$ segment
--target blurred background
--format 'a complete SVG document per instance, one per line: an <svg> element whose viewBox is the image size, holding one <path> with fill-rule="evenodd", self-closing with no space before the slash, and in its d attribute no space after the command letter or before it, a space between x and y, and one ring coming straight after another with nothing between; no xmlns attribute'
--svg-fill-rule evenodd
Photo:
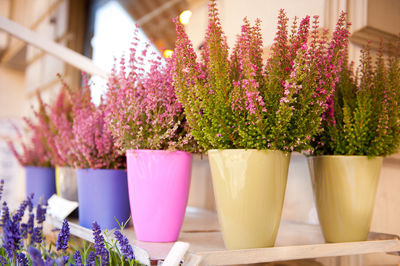
<svg viewBox="0 0 400 266"><path fill-rule="evenodd" d="M91 59L93 63L106 72L110 72L115 60L128 53L136 26L140 27L138 36L141 41L150 43L154 52L166 58L172 56L176 35L172 18L179 17L193 43L194 48L198 51L202 44L207 24L207 1L203 0L28 0L0 0L0 15L13 21L38 34L42 40L55 42ZM81 74L79 70L61 59L16 38L4 31L0 30L0 178L6 179L6 197L11 202L18 202L24 195L24 172L10 152L4 140L15 138L15 132L11 126L10 121L20 126L22 116L30 116L36 104L35 92L39 91L46 102L53 100L61 86L57 76L58 72L70 86L77 89L81 86ZM322 28L333 29L340 12L346 11L352 24L349 51L350 60L357 62L362 48L369 40L371 48L377 50L381 38L387 41L394 40L400 31L400 0L217 0L223 27L227 36L229 47L233 46L244 17L248 17L252 21L260 17L264 44L264 51L267 56L275 34L279 9L285 9L289 18L319 15ZM385 159L378 191L372 227L372 231L400 234L400 154ZM314 205L306 158L296 153L292 158L283 214L283 219L313 223L318 223ZM215 208L211 182L206 163L203 169L192 182L189 205L213 210ZM98 102L105 89L106 79L93 75L91 89L93 101ZM369 255L364 258L365 265L377 265L398 263L397 259L388 255Z"/></svg>

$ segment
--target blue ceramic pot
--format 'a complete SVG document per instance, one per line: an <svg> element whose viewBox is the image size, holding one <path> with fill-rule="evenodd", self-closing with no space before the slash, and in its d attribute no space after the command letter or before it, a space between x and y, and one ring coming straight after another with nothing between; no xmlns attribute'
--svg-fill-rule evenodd
<svg viewBox="0 0 400 266"><path fill-rule="evenodd" d="M130 210L127 181L127 174L125 170L95 169L77 169L78 196L79 206L79 224L84 227L91 228L94 221L98 223L102 229L111 229L119 227L117 221L120 223L124 223L130 218Z"/></svg>
<svg viewBox="0 0 400 266"><path fill-rule="evenodd" d="M42 199L43 203L54 194L56 193L55 176L55 169L53 168L41 167L25 166L26 178L26 195L28 196L34 193L33 204L38 205Z"/></svg>

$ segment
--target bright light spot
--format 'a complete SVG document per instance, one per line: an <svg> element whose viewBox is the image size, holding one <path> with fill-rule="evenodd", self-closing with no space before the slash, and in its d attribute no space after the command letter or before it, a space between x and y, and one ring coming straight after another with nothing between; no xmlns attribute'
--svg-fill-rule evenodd
<svg viewBox="0 0 400 266"><path fill-rule="evenodd" d="M192 12L190 10L186 10L182 12L179 17L180 22L184 25L187 25L188 24L190 19L192 15Z"/></svg>
<svg viewBox="0 0 400 266"><path fill-rule="evenodd" d="M171 58L173 53L173 51L168 49L166 49L165 51L164 49L163 56L166 58Z"/></svg>
<svg viewBox="0 0 400 266"><path fill-rule="evenodd" d="M129 56L131 44L133 40L134 34L136 27L135 22L118 2L113 0L109 1L98 9L95 15L95 23L94 36L91 41L93 49L93 62L100 67L110 72L114 64L114 59L116 59L117 68L120 61L120 58ZM100 103L100 97L105 94L107 87L107 80L94 76L91 80L91 90L93 102L97 104ZM137 36L140 40L137 49L138 49L138 53L145 48L146 43L151 43L140 28ZM146 60L153 58L150 55L154 54L154 57L161 56L155 46L151 44ZM146 64L144 68L149 68L151 64Z"/></svg>

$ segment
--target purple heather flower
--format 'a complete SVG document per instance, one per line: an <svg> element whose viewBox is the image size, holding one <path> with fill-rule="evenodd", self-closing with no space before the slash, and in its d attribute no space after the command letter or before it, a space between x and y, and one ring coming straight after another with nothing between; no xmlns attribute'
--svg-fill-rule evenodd
<svg viewBox="0 0 400 266"><path fill-rule="evenodd" d="M3 246L9 258L13 258L16 253L21 247L23 243L22 242L21 234L20 233L19 222L8 219L7 223L3 226Z"/></svg>
<svg viewBox="0 0 400 266"><path fill-rule="evenodd" d="M97 222L93 222L92 224L92 228L94 239L95 245L94 245L96 257L97 256L101 257L102 264L106 265L108 264L109 256L108 250L106 249L104 241L104 237L101 234L101 229Z"/></svg>
<svg viewBox="0 0 400 266"><path fill-rule="evenodd" d="M68 222L66 221L68 220L64 220L63 223L62 227L58 235L56 243L56 247L57 251L60 250L64 250L64 251L68 249L68 243L70 235L70 231Z"/></svg>
<svg viewBox="0 0 400 266"><path fill-rule="evenodd" d="M34 265L40 266L38 265L43 266L44 264L44 260L43 262L42 256L39 250L29 245L28 252L32 261L32 266L36 266Z"/></svg>
<svg viewBox="0 0 400 266"><path fill-rule="evenodd" d="M28 266L29 264L29 262L27 258L24 253L19 253L18 256L18 262L20 266Z"/></svg>
<svg viewBox="0 0 400 266"><path fill-rule="evenodd" d="M43 240L42 235L42 228L40 227L34 227L33 232L31 237L31 241L32 245L34 243L40 244L42 241Z"/></svg>
<svg viewBox="0 0 400 266"><path fill-rule="evenodd" d="M96 266L95 259L95 254L92 250L89 255L88 258L86 265L89 266Z"/></svg>
<svg viewBox="0 0 400 266"><path fill-rule="evenodd" d="M120 231L116 230L114 233L115 236L120 246L121 251L124 257L130 261L130 260L135 259L134 253L133 252L132 247L129 242L129 241Z"/></svg>
<svg viewBox="0 0 400 266"><path fill-rule="evenodd" d="M75 261L75 265L78 266L83 266L81 255L80 251L78 250L77 249L73 255L73 257Z"/></svg>
<svg viewBox="0 0 400 266"><path fill-rule="evenodd" d="M36 214L36 219L38 224L42 224L45 221L46 217L45 218L46 210L46 205L39 204L37 207Z"/></svg>

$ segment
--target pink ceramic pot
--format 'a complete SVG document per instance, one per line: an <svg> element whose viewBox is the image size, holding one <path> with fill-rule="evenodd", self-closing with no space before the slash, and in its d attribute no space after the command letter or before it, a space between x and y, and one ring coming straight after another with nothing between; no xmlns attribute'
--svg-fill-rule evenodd
<svg viewBox="0 0 400 266"><path fill-rule="evenodd" d="M172 242L177 240L183 221L187 202L190 183L192 157L190 153L179 151L145 150L127 150L128 187L132 218L137 239L141 241L154 242Z"/></svg>

